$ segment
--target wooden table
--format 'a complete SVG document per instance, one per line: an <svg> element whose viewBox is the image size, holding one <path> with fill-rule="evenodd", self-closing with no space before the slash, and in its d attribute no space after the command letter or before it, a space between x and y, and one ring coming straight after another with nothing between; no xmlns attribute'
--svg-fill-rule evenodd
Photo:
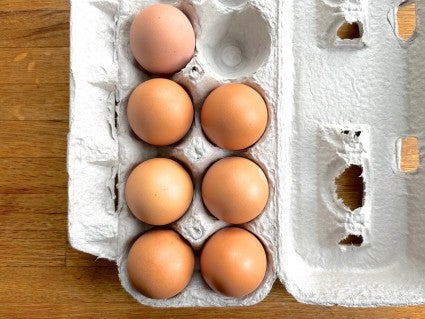
<svg viewBox="0 0 425 319"><path fill-rule="evenodd" d="M67 206L66 137L68 128L69 26L69 5L67 0L0 0L0 318L181 318L186 317L209 318L219 317L234 318L359 318L425 318L425 307L362 309L311 306L298 303L277 282L266 300L256 306L247 308L213 309L151 309L137 303L120 287L115 264L74 251L67 242ZM406 16L406 21L411 21L412 15ZM354 196L347 191L348 197Z"/></svg>

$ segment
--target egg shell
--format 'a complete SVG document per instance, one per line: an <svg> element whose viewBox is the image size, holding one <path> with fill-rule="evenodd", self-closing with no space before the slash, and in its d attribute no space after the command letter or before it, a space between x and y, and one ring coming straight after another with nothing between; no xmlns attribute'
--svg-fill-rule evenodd
<svg viewBox="0 0 425 319"><path fill-rule="evenodd" d="M263 280L266 272L267 264L267 259L265 251L260 241L251 233L241 228L233 227L229 227L221 230L214 234L206 243L201 253L200 262L201 272L203 277L209 286L216 291L227 296L234 297L242 297L252 292L258 288Z"/></svg>
<svg viewBox="0 0 425 319"><path fill-rule="evenodd" d="M131 173L126 183L125 194L127 204L131 211L137 218L146 223L152 225L164 225L169 224L179 219L187 210L191 203L193 195L193 184L190 176L184 168L178 163L172 160L164 158L155 158L146 161L137 166Z"/></svg>
<svg viewBox="0 0 425 319"><path fill-rule="evenodd" d="M194 254L191 247L179 234L172 230L168 229L155 229L145 233L136 240L129 252L127 265L128 275L133 287L148 298L159 299L171 298L181 292L189 283L194 270L195 261Z"/></svg>
<svg viewBox="0 0 425 319"><path fill-rule="evenodd" d="M139 138L150 144L160 146L169 145L177 142L184 137L192 125L194 113L192 101L189 95L182 86L173 81L167 79L158 78L147 81L137 86L130 96L127 108L127 114L128 120L132 129Z"/></svg>
<svg viewBox="0 0 425 319"><path fill-rule="evenodd" d="M220 147L230 150L241 150L249 147L256 143L262 136L266 128L268 120L268 113L266 103L259 93L252 88L244 84L235 83L222 85L210 93L204 102L201 113L201 123L204 132L211 141Z"/></svg>
<svg viewBox="0 0 425 319"><path fill-rule="evenodd" d="M259 166L250 160L240 157L230 157L220 160L212 165L204 176L202 184L202 197L205 204L211 214L224 221L233 224L240 224L248 222L257 217L263 210L267 203L269 195L269 189L267 177Z"/></svg>
<svg viewBox="0 0 425 319"><path fill-rule="evenodd" d="M141 66L148 71L158 75L162 75L174 73L180 70L189 62L193 55L195 50L195 34L192 26L189 20L183 12L173 6L165 4L156 4L146 8L136 16L131 26L130 33L130 45L134 56Z"/></svg>

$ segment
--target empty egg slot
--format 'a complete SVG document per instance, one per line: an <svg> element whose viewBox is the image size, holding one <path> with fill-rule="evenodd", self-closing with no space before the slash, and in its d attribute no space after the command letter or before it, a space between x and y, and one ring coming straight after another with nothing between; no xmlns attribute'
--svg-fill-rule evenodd
<svg viewBox="0 0 425 319"><path fill-rule="evenodd" d="M359 22L355 22L351 23L346 21L338 28L337 33L338 38L342 40L352 40L361 38L363 35L363 27L361 23Z"/></svg>
<svg viewBox="0 0 425 319"><path fill-rule="evenodd" d="M399 6L396 12L396 23L397 25L396 30L396 34L398 38L404 41L408 41L412 39L415 33L417 23L416 14L416 5L415 1L403 1Z"/></svg>
<svg viewBox="0 0 425 319"><path fill-rule="evenodd" d="M342 200L342 202L350 211L354 211L359 208L363 207L364 204L365 186L364 180L362 175L363 173L363 167L359 165L351 165L343 171L335 180L335 184L337 185L336 191L338 199Z"/></svg>
<svg viewBox="0 0 425 319"><path fill-rule="evenodd" d="M419 169L420 165L420 153L418 144L419 144L417 137L407 137L399 140L399 146L398 150L399 156L399 170L404 173L414 173Z"/></svg>
<svg viewBox="0 0 425 319"><path fill-rule="evenodd" d="M198 57L202 63L208 65L212 72L222 79L238 79L250 76L258 71L269 56L271 52L272 42L270 35L270 27L268 23L261 14L255 7L247 6L238 11L231 11L215 19L211 19L204 27L204 33L199 36L197 40ZM239 7L244 5L245 1L235 1L224 1L231 7Z"/></svg>
<svg viewBox="0 0 425 319"><path fill-rule="evenodd" d="M339 245L344 246L351 246L358 247L362 246L364 240L362 235L359 235L349 234L339 242Z"/></svg>

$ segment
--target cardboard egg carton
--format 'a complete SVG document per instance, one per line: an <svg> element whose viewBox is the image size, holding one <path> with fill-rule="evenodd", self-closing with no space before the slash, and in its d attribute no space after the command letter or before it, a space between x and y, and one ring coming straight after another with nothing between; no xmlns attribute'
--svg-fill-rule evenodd
<svg viewBox="0 0 425 319"><path fill-rule="evenodd" d="M197 51L190 64L171 78L189 90L196 112L194 124L187 136L175 146L158 148L143 143L131 131L126 116L126 105L132 89L150 77L135 63L129 48L129 31L132 20L139 11L158 1L71 0L71 105L68 150L69 196L69 237L73 248L117 262L122 286L142 304L161 307L208 306L243 306L258 303L267 296L275 279L279 279L299 302L327 305L362 306L425 304L425 175L420 167L413 175L400 172L400 139L409 136L417 137L423 151L425 120L425 43L421 21L425 21L425 3L417 1L418 28L409 42L397 37L396 11L401 1L333 0L280 1L273 0L199 0L161 1L177 6L190 18L197 36ZM126 271L126 259L131 243L150 227L137 220L128 209L124 197L124 186L129 173L139 163L157 156L173 158L185 164L194 178L195 196L189 211L171 227L188 240L198 255L207 237L228 224L211 217L202 203L200 188L203 174L214 161L232 155L242 156L253 160L262 167L270 183L269 203L263 213L253 221L242 226L256 235L267 249L268 267L264 282L254 293L242 298L229 298L214 292L203 281L197 266L191 282L181 294L166 300L151 300L131 288ZM240 152L229 152L212 145L202 133L199 116L202 103L210 91L224 83L245 83L260 92L268 104L269 121L266 133L254 147ZM352 211L337 195L335 180L349 167L359 168L365 189L364 202ZM356 23L360 36L355 39L340 39L336 33L344 22Z"/></svg>

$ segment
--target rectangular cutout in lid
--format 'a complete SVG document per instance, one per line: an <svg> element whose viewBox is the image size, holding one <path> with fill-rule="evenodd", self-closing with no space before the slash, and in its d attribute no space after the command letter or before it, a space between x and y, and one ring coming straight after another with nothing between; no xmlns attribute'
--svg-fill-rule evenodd
<svg viewBox="0 0 425 319"><path fill-rule="evenodd" d="M417 171L420 165L420 154L418 146L418 139L415 137L406 137L399 140L399 168L401 172L406 173L412 173Z"/></svg>

